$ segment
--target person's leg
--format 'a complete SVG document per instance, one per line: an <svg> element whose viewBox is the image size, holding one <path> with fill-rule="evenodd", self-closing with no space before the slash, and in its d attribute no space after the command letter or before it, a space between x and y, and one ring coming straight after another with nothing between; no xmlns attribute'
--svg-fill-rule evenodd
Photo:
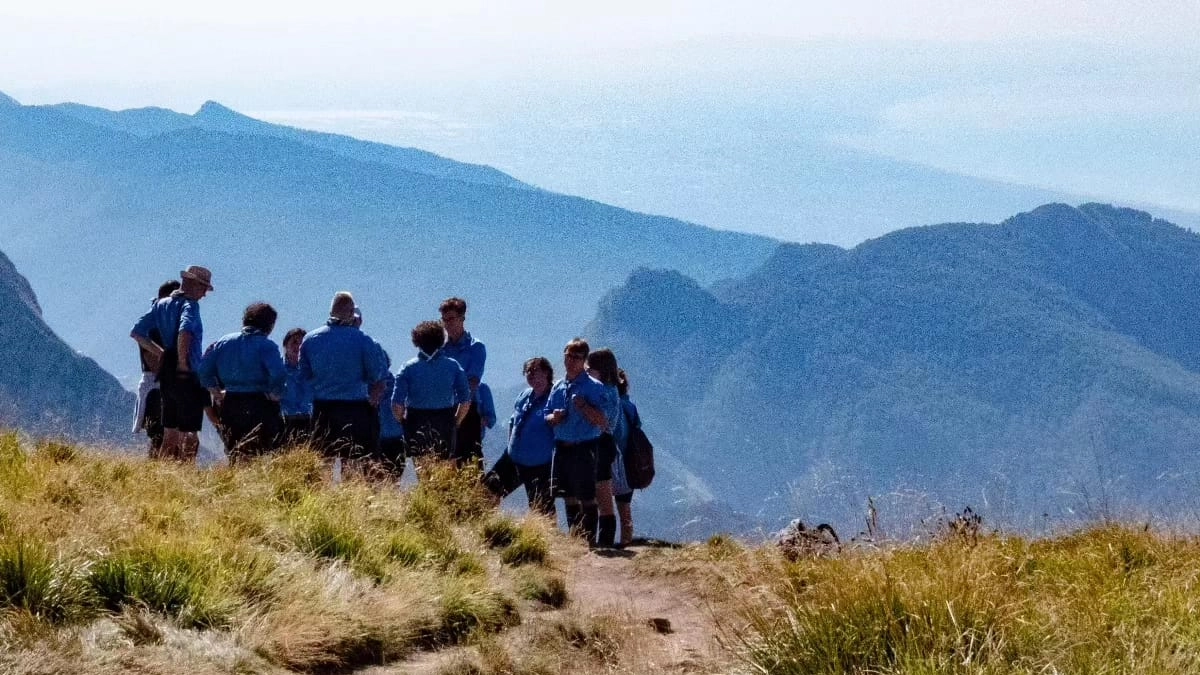
<svg viewBox="0 0 1200 675"><path fill-rule="evenodd" d="M597 534L596 544L603 547L612 547L615 541L616 531L616 518L615 514L611 480L604 480L596 484L596 502L598 515Z"/></svg>
<svg viewBox="0 0 1200 675"><path fill-rule="evenodd" d="M633 493L630 492L623 495L618 495L616 499L616 507L620 520L620 537L619 541L621 546L627 546L633 543L633 524L631 508L631 504Z"/></svg>
<svg viewBox="0 0 1200 675"><path fill-rule="evenodd" d="M555 520L557 516L553 496L551 484L551 463L530 467L518 466L518 471L527 494L528 505L531 512L539 513Z"/></svg>

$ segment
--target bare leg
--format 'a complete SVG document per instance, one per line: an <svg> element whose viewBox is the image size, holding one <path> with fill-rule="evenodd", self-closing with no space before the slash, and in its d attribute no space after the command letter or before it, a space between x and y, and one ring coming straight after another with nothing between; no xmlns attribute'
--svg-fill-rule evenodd
<svg viewBox="0 0 1200 675"><path fill-rule="evenodd" d="M617 502L617 509L620 520L620 545L627 546L631 544L633 539L633 524L631 512L631 503L627 502Z"/></svg>
<svg viewBox="0 0 1200 675"><path fill-rule="evenodd" d="M180 453L177 458L184 463L191 464L195 464L198 456L199 444L198 434L193 432L181 433L181 442Z"/></svg>
<svg viewBox="0 0 1200 675"><path fill-rule="evenodd" d="M163 440L160 451L158 454L159 458L168 459L174 459L180 457L183 443L183 434L176 429L170 428L165 428L164 433Z"/></svg>

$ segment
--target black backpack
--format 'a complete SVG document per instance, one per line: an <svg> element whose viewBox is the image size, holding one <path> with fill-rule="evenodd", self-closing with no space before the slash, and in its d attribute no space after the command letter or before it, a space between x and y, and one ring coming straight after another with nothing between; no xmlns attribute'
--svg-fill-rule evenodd
<svg viewBox="0 0 1200 675"><path fill-rule="evenodd" d="M626 479L628 486L633 489L644 489L650 486L655 475L654 456L654 450L652 444L639 425L635 425L627 411L624 414L629 427L628 440L624 455L624 460Z"/></svg>

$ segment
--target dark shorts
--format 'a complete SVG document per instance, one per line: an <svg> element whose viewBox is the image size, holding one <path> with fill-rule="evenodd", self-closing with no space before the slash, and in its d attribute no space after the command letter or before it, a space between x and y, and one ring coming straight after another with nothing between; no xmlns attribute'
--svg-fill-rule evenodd
<svg viewBox="0 0 1200 675"><path fill-rule="evenodd" d="M473 460L478 461L482 459L482 436L483 430L481 417L476 405L473 401L462 423L457 428L455 434L455 448L454 455L456 459L462 462Z"/></svg>
<svg viewBox="0 0 1200 675"><path fill-rule="evenodd" d="M617 449L614 438L611 434L605 433L600 436L597 449L598 455L596 477L596 482L610 481L613 477L613 464L617 455Z"/></svg>
<svg viewBox="0 0 1200 675"><path fill-rule="evenodd" d="M164 427L162 421L162 397L160 389L156 388L148 392L145 404L145 413L142 421L142 425L150 441L151 449L150 454L152 458L157 457L162 445L164 434Z"/></svg>
<svg viewBox="0 0 1200 675"><path fill-rule="evenodd" d="M312 443L328 458L359 459L370 458L377 450L378 410L367 401L324 401L313 402Z"/></svg>
<svg viewBox="0 0 1200 675"><path fill-rule="evenodd" d="M565 498L583 501L594 501L596 492L597 439L575 444L556 443L553 465L553 479L554 493Z"/></svg>
<svg viewBox="0 0 1200 675"><path fill-rule="evenodd" d="M223 438L231 462L271 452L279 446L283 433L283 423L278 402L270 399L263 393L227 393L220 406L219 415L224 429Z"/></svg>
<svg viewBox="0 0 1200 675"><path fill-rule="evenodd" d="M456 458L454 449L456 439L455 408L433 409L406 408L403 424L405 436L408 441L408 452L412 457L430 455L445 460Z"/></svg>
<svg viewBox="0 0 1200 675"><path fill-rule="evenodd" d="M162 401L162 424L165 429L174 429L180 432L200 432L205 410L211 403L209 392L199 383L198 377L193 373L187 373L182 377L176 374L161 379L160 386Z"/></svg>

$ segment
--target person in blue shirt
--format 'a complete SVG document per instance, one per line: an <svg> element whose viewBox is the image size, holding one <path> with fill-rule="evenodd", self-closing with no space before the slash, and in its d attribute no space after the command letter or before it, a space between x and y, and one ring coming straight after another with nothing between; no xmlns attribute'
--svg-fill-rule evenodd
<svg viewBox="0 0 1200 675"><path fill-rule="evenodd" d="M549 360L543 357L535 357L526 361L522 370L529 387L519 395L514 404L514 410L509 422L509 435L508 452L516 468L517 476L525 490L530 511L545 515L556 521L556 513L551 485L551 470L554 453L554 432L547 422L544 412L553 381L553 370Z"/></svg>
<svg viewBox="0 0 1200 675"><path fill-rule="evenodd" d="M609 428L604 411L611 407L609 390L587 374L584 364L591 347L581 337L568 342L564 350L565 378L553 386L544 409L545 422L554 429L555 453L553 471L555 490L563 496L568 527L589 542L594 542L597 532L596 479L600 436Z"/></svg>
<svg viewBox="0 0 1200 675"><path fill-rule="evenodd" d="M614 433L618 454L613 464L612 490L616 504L616 509L620 519L620 532L619 547L632 545L634 532L631 508L633 489L629 487L626 475L624 458L629 442L631 428L640 428L642 423L638 409L629 396L629 380L624 370L619 370L617 386L622 408L621 418Z"/></svg>
<svg viewBox="0 0 1200 675"><path fill-rule="evenodd" d="M483 432L478 395L483 376L486 359L486 349L483 343L475 339L465 330L466 300L452 296L441 303L439 310L447 338L442 350L444 355L458 362L465 372L470 388L470 408L456 430L458 461L464 463L471 461L481 465Z"/></svg>
<svg viewBox="0 0 1200 675"><path fill-rule="evenodd" d="M312 393L310 384L303 375L299 364L300 348L303 340L307 333L303 328L296 327L289 330L285 335L283 342L285 371L287 376L283 395L280 401L281 411L284 421L284 444L293 446L307 443L310 437L312 404Z"/></svg>
<svg viewBox="0 0 1200 675"><path fill-rule="evenodd" d="M350 293L343 291L335 294L331 305L330 316L325 325L308 333L301 343L299 363L302 374L312 387L313 399L312 441L329 459L357 460L371 457L375 453L378 442L377 406L383 395L387 367L377 343L357 327L354 298Z"/></svg>
<svg viewBox="0 0 1200 675"><path fill-rule="evenodd" d="M619 370L615 354L607 348L590 352L585 362L588 375L603 384L608 394L603 411L608 425L601 435L598 448L596 496L598 511L597 545L609 549L615 544L616 526L612 482L614 465L618 454L614 436L622 418L618 388Z"/></svg>
<svg viewBox="0 0 1200 675"><path fill-rule="evenodd" d="M131 335L157 370L162 400L164 434L161 452L162 457L189 463L195 463L199 448L198 434L210 399L207 391L200 383L195 373L202 359L203 326L200 315L199 301L213 289L211 271L201 266L191 266L180 273L182 287L157 303L140 318L131 331ZM162 342L155 342L151 337L154 330Z"/></svg>
<svg viewBox="0 0 1200 675"><path fill-rule="evenodd" d="M160 459L164 430L162 423L162 402L158 379L158 360L139 345L139 354L142 374L139 383L135 408L133 432L145 431L149 440L149 459ZM178 280L168 280L159 287L156 298L151 301L151 308L156 303L180 288L181 284ZM151 328L149 339L161 347L162 340L156 328Z"/></svg>
<svg viewBox="0 0 1200 675"><path fill-rule="evenodd" d="M277 448L282 438L283 424L279 400L284 391L287 376L278 346L269 338L277 319L277 311L268 303L256 302L246 307L240 332L223 336L208 348L197 372L200 381L209 391L220 418L227 455L231 464L272 451Z"/></svg>
<svg viewBox="0 0 1200 675"><path fill-rule="evenodd" d="M391 404L395 389L396 376L390 371L391 365L390 358L384 350L384 357L389 369L385 376L386 386L382 401L378 408L378 415L380 427L380 438L376 460L377 470L393 482L397 482L402 478L406 461L406 442L403 426L395 417Z"/></svg>
<svg viewBox="0 0 1200 675"><path fill-rule="evenodd" d="M425 321L418 324L411 332L412 343L419 351L417 356L404 364L397 374L391 403L394 417L402 423L408 451L414 458L431 456L443 460L453 460L462 465L465 461L455 447L455 432L470 408L471 392L465 372L457 361L446 356L442 351L446 335L441 323ZM418 463L418 476L422 472Z"/></svg>
<svg viewBox="0 0 1200 675"><path fill-rule="evenodd" d="M487 430L495 427L497 420L494 399L489 386L485 383L481 383L476 393L475 400L480 417L481 427L481 435L486 436Z"/></svg>

